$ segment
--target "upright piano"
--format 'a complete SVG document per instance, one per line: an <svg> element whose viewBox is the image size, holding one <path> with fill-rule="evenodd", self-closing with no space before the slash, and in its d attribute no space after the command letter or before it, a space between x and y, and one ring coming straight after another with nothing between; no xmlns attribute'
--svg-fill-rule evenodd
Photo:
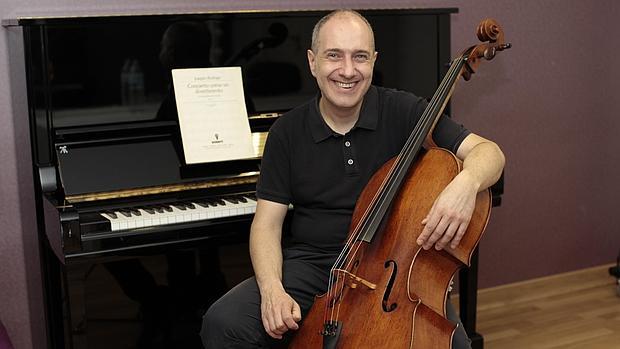
<svg viewBox="0 0 620 349"><path fill-rule="evenodd" d="M316 11L233 12L66 17L25 17L3 22L9 29L22 31L38 221L44 277L49 348L200 348L198 333L202 313L212 301L252 271L247 256L247 235L256 204L254 189L260 170L261 152L270 126L281 114L316 95L317 87L307 68L306 55L314 23L326 12ZM184 159L170 69L240 65L242 69L245 95L255 154L249 159L190 165ZM432 96L450 62L450 16L457 9L362 10L374 27L379 58L375 69L374 84L411 91L421 96ZM461 294L470 296L460 306L467 330L475 337L476 274L466 271L461 276ZM473 345L482 348L482 336Z"/></svg>

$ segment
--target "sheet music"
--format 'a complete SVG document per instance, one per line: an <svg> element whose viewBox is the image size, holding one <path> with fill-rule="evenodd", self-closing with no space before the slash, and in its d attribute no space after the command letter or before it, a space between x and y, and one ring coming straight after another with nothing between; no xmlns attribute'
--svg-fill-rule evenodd
<svg viewBox="0 0 620 349"><path fill-rule="evenodd" d="M249 158L254 157L250 127L246 108L240 67L218 67L210 68L175 69L172 73L184 153L187 164L191 164Z"/></svg>

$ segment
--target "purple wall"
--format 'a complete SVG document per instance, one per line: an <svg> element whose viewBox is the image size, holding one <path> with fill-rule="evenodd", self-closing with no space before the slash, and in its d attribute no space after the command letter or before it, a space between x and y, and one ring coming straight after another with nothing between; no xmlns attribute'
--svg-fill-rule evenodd
<svg viewBox="0 0 620 349"><path fill-rule="evenodd" d="M515 46L492 62L484 63L471 82L459 84L453 100L453 114L470 128L500 144L507 155L506 188L502 206L495 210L481 248L480 284L485 287L612 262L620 248L619 215L614 212L619 177L620 121L614 118L620 114L620 106L612 100L612 92L620 91L620 69L613 65L620 51L620 42L614 38L620 31L620 6L613 0L587 2L574 0L499 2L490 0L468 1L314 1L292 1L285 4L279 1L186 1L144 0L134 2L85 0L80 1L6 0L0 10L0 18L13 18L19 15L62 15L181 12L252 9L328 9L338 7L372 8L382 6L397 7L459 7L461 11L452 18L453 54L475 43L474 28L482 17L495 17L505 28L507 39ZM4 323L16 348L44 348L43 310L37 252L27 118L24 108L23 67L20 59L9 57L8 41L20 39L18 31L3 29L0 38L0 168L0 279L0 318Z"/></svg>
<svg viewBox="0 0 620 349"><path fill-rule="evenodd" d="M620 24L611 20L619 18L620 5L613 1L522 1L498 6L489 1L487 6L463 7L453 21L453 52L472 40L472 24L482 16L495 17L505 28L507 38L515 47L481 68L480 73L469 83L460 83L453 100L454 115L472 129L497 141L502 147L507 157L505 193L502 206L493 212L486 236L481 245L481 261L480 284L484 287L597 265L614 261L620 248L619 217L615 205L620 175L620 119L620 105L613 101L612 93L620 90L619 71L615 66L620 49L618 40L606 40L620 33Z"/></svg>

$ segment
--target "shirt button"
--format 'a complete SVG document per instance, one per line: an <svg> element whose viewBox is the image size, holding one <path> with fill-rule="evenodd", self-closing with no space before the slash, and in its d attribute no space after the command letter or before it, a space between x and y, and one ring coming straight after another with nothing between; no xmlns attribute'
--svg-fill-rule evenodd
<svg viewBox="0 0 620 349"><path fill-rule="evenodd" d="M347 147L350 147L351 145L350 141L345 141L344 145Z"/></svg>
<svg viewBox="0 0 620 349"><path fill-rule="evenodd" d="M353 159L348 159L347 163L350 165L353 165L354 162Z"/></svg>

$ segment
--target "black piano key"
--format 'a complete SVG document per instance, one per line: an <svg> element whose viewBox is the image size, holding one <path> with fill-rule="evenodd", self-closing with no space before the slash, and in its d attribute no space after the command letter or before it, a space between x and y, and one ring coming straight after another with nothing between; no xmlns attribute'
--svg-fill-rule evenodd
<svg viewBox="0 0 620 349"><path fill-rule="evenodd" d="M224 198L224 200L229 202L233 204L238 204L239 202L236 198L231 196L228 196Z"/></svg>
<svg viewBox="0 0 620 349"><path fill-rule="evenodd" d="M208 208L210 206L209 203L208 203L204 201L195 201L195 203L204 208Z"/></svg>
<svg viewBox="0 0 620 349"><path fill-rule="evenodd" d="M171 205L180 210L186 210L186 206L184 204L180 203L175 203Z"/></svg>
<svg viewBox="0 0 620 349"><path fill-rule="evenodd" d="M106 214L114 219L117 219L118 217L118 216L115 212L111 211L103 211L102 213Z"/></svg>
<svg viewBox="0 0 620 349"><path fill-rule="evenodd" d="M143 207L141 207L141 209L152 215L155 214L155 209L151 207L145 206Z"/></svg>
<svg viewBox="0 0 620 349"><path fill-rule="evenodd" d="M205 208L223 206L231 204L247 203L249 200L256 201L255 195L252 192L247 194L242 194L230 195L222 197L217 197L205 198L191 202L187 201L181 201L170 204L156 204L131 208L119 209L115 211L109 210L101 211L101 212L116 220L121 215L129 218L138 216L142 216L142 212L139 210L143 210L149 214L154 215L169 212L173 212L173 207L183 211L188 209L192 210L197 208L199 206Z"/></svg>

